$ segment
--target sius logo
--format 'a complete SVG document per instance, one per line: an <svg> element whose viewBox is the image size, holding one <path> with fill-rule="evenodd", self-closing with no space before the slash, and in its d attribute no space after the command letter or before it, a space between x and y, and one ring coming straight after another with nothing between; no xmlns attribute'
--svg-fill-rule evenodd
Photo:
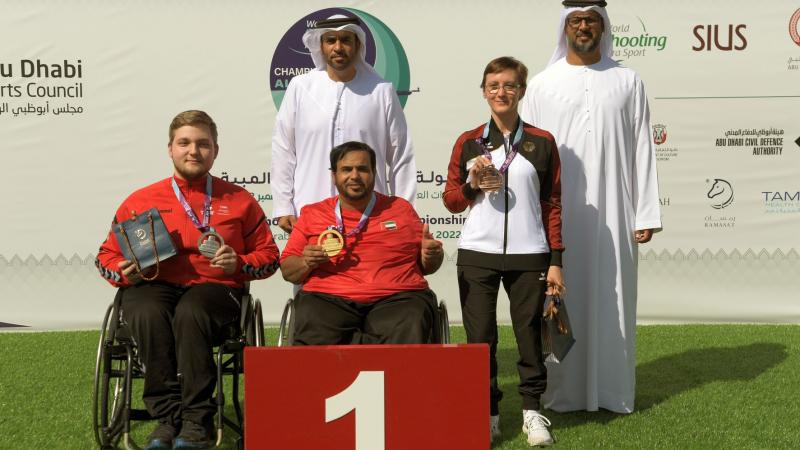
<svg viewBox="0 0 800 450"><path fill-rule="evenodd" d="M739 51L743 50L747 47L748 41L742 32L748 27L744 24L737 25L729 24L726 29L724 25L708 25L696 25L693 29L694 36L699 43L691 48L695 51L710 51L715 48L724 51L730 51L734 50Z"/></svg>
<svg viewBox="0 0 800 450"><path fill-rule="evenodd" d="M800 28L798 22L800 22L800 8L798 8L790 18L789 29L790 36L793 42L799 46L800 46Z"/></svg>
<svg viewBox="0 0 800 450"><path fill-rule="evenodd" d="M727 181L723 179L714 179L711 187L707 193L707 198L711 199L711 206L715 209L722 209L727 207L733 202L734 196L734 192L731 184ZM706 180L707 184L711 182L710 180Z"/></svg>
<svg viewBox="0 0 800 450"><path fill-rule="evenodd" d="M661 145L665 143L667 139L667 133L666 126L662 124L654 124L653 127L653 140L656 145Z"/></svg>

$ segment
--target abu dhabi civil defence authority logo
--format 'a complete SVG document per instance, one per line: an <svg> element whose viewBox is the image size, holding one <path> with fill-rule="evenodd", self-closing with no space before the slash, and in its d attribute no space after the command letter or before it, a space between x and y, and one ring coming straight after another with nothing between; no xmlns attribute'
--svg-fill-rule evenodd
<svg viewBox="0 0 800 450"><path fill-rule="evenodd" d="M382 21L363 11L351 8L326 8L311 13L300 19L289 28L281 39L274 53L270 66L270 88L275 106L279 109L287 87L292 77L311 71L315 68L309 51L302 42L302 37L307 29L314 26L318 21L326 19L334 15L340 15L359 19L366 36L365 48L366 52L366 62L372 66L380 76L394 84L402 106L406 104L409 95L419 90L410 91L410 72L407 56L398 38Z"/></svg>
<svg viewBox="0 0 800 450"><path fill-rule="evenodd" d="M713 183L706 196L711 200L711 206L715 209L722 209L727 207L733 202L734 196L734 192L731 184L727 181L723 179L713 179ZM709 184L712 180L706 180Z"/></svg>

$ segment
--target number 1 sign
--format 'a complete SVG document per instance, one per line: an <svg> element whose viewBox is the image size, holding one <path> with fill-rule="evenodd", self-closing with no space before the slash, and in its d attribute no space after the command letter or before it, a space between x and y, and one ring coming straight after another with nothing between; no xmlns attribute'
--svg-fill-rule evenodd
<svg viewBox="0 0 800 450"><path fill-rule="evenodd" d="M264 348L253 347L245 349L245 445L252 449L402 450L489 449L488 404L488 347L480 345L366 345L362 346L327 346Z"/></svg>

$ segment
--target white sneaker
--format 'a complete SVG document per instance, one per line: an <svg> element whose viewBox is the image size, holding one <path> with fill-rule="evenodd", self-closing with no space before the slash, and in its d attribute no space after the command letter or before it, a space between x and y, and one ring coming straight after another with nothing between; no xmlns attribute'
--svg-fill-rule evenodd
<svg viewBox="0 0 800 450"><path fill-rule="evenodd" d="M548 419L537 411L533 410L523 410L523 424L522 431L527 434L527 440L530 446L548 446L553 444L553 439L547 428L551 423Z"/></svg>
<svg viewBox="0 0 800 450"><path fill-rule="evenodd" d="M501 432L499 424L499 415L490 416L490 443L494 442L495 439L499 439L501 436Z"/></svg>

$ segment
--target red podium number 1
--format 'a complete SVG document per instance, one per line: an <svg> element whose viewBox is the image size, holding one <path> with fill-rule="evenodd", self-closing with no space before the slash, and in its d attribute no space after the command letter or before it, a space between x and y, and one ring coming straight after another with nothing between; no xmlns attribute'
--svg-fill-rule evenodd
<svg viewBox="0 0 800 450"><path fill-rule="evenodd" d="M325 421L329 423L343 417L355 410L355 450L385 450L384 413L384 371L361 371L350 385L344 390L325 400Z"/></svg>
<svg viewBox="0 0 800 450"><path fill-rule="evenodd" d="M489 435L486 423L489 416L489 403L485 388L489 385L488 346L483 344L443 345L426 344L422 345L363 345L341 346L245 347L245 407L246 419L245 444L248 449L335 450L486 450L489 446Z"/></svg>

